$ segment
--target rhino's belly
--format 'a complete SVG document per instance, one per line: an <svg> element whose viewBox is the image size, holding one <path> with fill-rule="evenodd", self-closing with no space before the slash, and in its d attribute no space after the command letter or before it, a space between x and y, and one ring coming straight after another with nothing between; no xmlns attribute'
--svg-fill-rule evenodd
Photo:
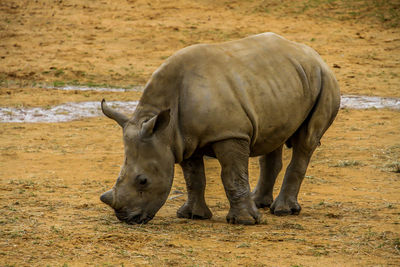
<svg viewBox="0 0 400 267"><path fill-rule="evenodd" d="M299 129L309 113L313 103L310 101L304 101L302 106L292 104L292 106L296 106L297 108L293 110L288 110L283 108L273 111L271 110L263 116L259 114L256 124L252 126L257 128L257 130L253 130L253 135L251 139L251 146L250 150L251 156L260 156L272 152L283 144Z"/></svg>
<svg viewBox="0 0 400 267"><path fill-rule="evenodd" d="M267 154L273 151L279 147L287 141L293 134L293 129L285 131L279 130L268 133L267 133L260 135L251 147L250 154L253 157L262 155Z"/></svg>

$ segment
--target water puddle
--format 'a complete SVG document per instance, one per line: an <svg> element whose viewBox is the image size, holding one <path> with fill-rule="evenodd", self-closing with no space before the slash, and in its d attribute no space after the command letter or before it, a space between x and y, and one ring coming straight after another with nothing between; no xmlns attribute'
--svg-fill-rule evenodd
<svg viewBox="0 0 400 267"><path fill-rule="evenodd" d="M23 107L19 108L0 107L0 123L13 122L40 123L49 123L70 121L85 118L101 116L102 114L99 101L94 102L67 103L48 108L44 108L40 107L32 108ZM384 108L400 110L400 98L386 98L365 96L343 95L341 101L341 108L358 109L367 109L374 108L379 109ZM114 102L107 102L110 106L126 114L132 114L137 106L138 101L132 101L126 102L116 101ZM75 86L74 88L69 90L77 90ZM105 89L110 90L110 88L102 88ZM114 90L119 90L118 88L114 88ZM96 89L103 89L101 88L93 88Z"/></svg>
<svg viewBox="0 0 400 267"><path fill-rule="evenodd" d="M144 88L144 86L135 86L131 88L116 88L98 87L78 86L66 85L68 86L54 87L45 87L45 89L52 89L70 91L88 91L107 92L124 92L135 91L142 92Z"/></svg>
<svg viewBox="0 0 400 267"><path fill-rule="evenodd" d="M0 107L0 122L15 122L38 123L44 123L63 122L75 120L83 118L96 117L102 114L100 103L101 102L98 101L94 102L67 103L48 108L37 107L35 108L20 108ZM126 114L132 114L138 103L138 101L132 101L124 102L116 101L114 102L107 102L108 105Z"/></svg>
<svg viewBox="0 0 400 267"><path fill-rule="evenodd" d="M341 98L341 108L358 109L368 109L372 108L381 109L383 108L400 110L400 98L389 98L381 97L365 96L347 95L343 95Z"/></svg>

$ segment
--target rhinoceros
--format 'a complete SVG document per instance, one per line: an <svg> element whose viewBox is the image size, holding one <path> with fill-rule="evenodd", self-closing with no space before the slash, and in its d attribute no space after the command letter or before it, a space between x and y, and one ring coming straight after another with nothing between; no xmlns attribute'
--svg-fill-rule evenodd
<svg viewBox="0 0 400 267"><path fill-rule="evenodd" d="M333 73L315 50L305 45L290 41L274 33L263 33L242 39L218 44L199 44L184 48L167 59L152 75L146 85L138 105L131 118L109 107L103 98L101 105L104 114L115 121L122 127L125 159L118 178L112 189L101 195L100 199L113 208L118 219L130 224L148 223L166 201L171 190L174 174L174 164L179 164L182 168L187 189L187 200L177 211L177 217L193 219L210 219L212 214L206 203L204 195L206 184L203 156L216 157L221 166L221 177L230 206L226 219L229 224L255 224L260 222L259 208L270 208L271 213L277 215L299 214L301 207L296 199L311 157L321 138L336 117L340 103L339 86ZM273 200L273 189L276 178L282 167L282 149L285 144L293 150L291 161L287 168L279 195ZM260 175L255 188L251 193L248 176L248 157L259 157Z"/></svg>

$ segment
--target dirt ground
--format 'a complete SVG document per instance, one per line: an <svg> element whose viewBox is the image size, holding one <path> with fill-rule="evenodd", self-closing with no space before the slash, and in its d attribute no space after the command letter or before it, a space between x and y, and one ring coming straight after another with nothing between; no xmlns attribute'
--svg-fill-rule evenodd
<svg viewBox="0 0 400 267"><path fill-rule="evenodd" d="M299 216L277 217L262 209L262 224L254 226L228 225L225 220L229 207L219 175L220 167L215 159L206 159L207 179L206 200L214 215L211 220L199 221L176 218L176 211L185 201L186 191L181 169L177 166L170 198L152 221L145 225L127 225L119 222L111 210L99 201L100 194L113 186L123 160L123 147L120 127L104 117L61 123L0 123L0 266L151 266L400 266L400 112L392 110L358 110L342 109L313 156L299 195L302 212ZM336 73L343 94L352 94L400 97L400 2L379 0L351 1L332 0L282 1L208 1L109 0L95 1L62 0L52 1L19 1L1 0L0 5L0 107L51 106L67 102L110 100L139 100L140 92L106 92L49 90L41 87L67 85L130 87L144 84L154 70L170 55L182 47L197 43L213 43L236 39L256 33L272 31L292 40L308 44L317 50ZM251 186L255 185L258 175L258 160L254 157L249 163ZM283 163L287 166L292 151L285 149ZM282 170L275 188L275 196L279 191L283 174Z"/></svg>

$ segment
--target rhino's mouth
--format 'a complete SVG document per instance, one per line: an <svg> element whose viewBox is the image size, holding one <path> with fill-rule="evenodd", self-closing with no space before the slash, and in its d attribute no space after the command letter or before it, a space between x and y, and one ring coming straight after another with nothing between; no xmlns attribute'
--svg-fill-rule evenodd
<svg viewBox="0 0 400 267"><path fill-rule="evenodd" d="M121 221L122 221L128 224L145 224L151 220L153 219L154 215L149 215L144 212L143 212L140 210L135 211L131 212L125 211L127 210L121 209L123 210L115 210L116 217Z"/></svg>

